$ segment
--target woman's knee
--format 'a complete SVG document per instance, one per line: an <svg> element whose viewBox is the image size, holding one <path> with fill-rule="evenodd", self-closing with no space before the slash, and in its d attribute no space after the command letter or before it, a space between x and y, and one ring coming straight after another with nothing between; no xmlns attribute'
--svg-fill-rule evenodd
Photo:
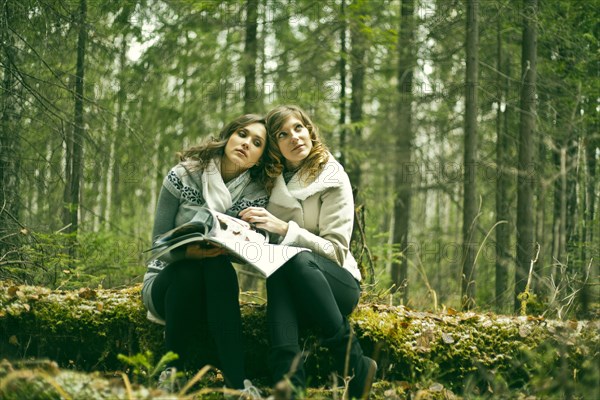
<svg viewBox="0 0 600 400"><path fill-rule="evenodd" d="M292 257L286 264L303 265L309 265L315 267L317 266L317 261L316 254L310 251L302 251Z"/></svg>
<svg viewBox="0 0 600 400"><path fill-rule="evenodd" d="M169 266L172 270L170 272L172 281L181 284L187 284L196 283L203 278L203 272L201 266L189 260L184 261L186 262L182 262Z"/></svg>
<svg viewBox="0 0 600 400"><path fill-rule="evenodd" d="M312 253L307 251L304 251L299 253L293 257L281 267L282 271L288 276L295 276L302 275L308 273L312 273L319 270L319 265L318 267L317 261Z"/></svg>
<svg viewBox="0 0 600 400"><path fill-rule="evenodd" d="M202 266L205 272L205 276L209 279L215 279L231 281L235 280L237 283L237 274L232 264L228 258L224 256L222 256L206 259Z"/></svg>

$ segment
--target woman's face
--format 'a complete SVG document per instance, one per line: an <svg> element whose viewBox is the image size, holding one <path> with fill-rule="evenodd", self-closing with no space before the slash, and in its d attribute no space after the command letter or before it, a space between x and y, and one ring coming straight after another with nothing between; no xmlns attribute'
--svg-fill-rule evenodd
<svg viewBox="0 0 600 400"><path fill-rule="evenodd" d="M237 166L240 170L246 170L257 164L262 156L266 146L266 129L264 125L256 122L239 129L230 136L224 150L224 156L230 164Z"/></svg>
<svg viewBox="0 0 600 400"><path fill-rule="evenodd" d="M298 168L308 156L313 146L309 131L305 125L296 117L292 115L286 119L279 132L276 133L277 144L281 153L286 160L286 166L291 169Z"/></svg>

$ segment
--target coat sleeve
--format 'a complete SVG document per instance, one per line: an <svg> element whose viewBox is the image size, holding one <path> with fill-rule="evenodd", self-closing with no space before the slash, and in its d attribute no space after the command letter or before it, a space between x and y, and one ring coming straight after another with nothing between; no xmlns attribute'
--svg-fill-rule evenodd
<svg viewBox="0 0 600 400"><path fill-rule="evenodd" d="M349 180L345 172L342 177L342 185L329 188L318 194L321 205L318 218L319 224L319 232L313 233L301 227L294 221L289 222L288 231L281 244L305 247L343 266L348 254L354 219L354 204L352 192ZM305 213L311 211L304 209Z"/></svg>
<svg viewBox="0 0 600 400"><path fill-rule="evenodd" d="M157 237L174 228L175 228L175 220L178 210L180 202L180 198L176 197L163 183L159 196L156 209L152 235L153 246L157 238ZM172 254L166 254L160 257L161 261L168 263L175 261L175 258L170 255Z"/></svg>
<svg viewBox="0 0 600 400"><path fill-rule="evenodd" d="M157 237L170 230L175 228L175 219L179 205L179 199L176 197L163 186L160 192L157 204L153 228L152 237L153 243Z"/></svg>

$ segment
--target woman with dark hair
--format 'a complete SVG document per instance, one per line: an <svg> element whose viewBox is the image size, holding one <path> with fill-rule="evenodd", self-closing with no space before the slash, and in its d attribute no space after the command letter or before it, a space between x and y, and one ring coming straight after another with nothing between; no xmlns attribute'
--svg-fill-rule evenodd
<svg viewBox="0 0 600 400"><path fill-rule="evenodd" d="M245 377L244 355L237 275L227 255L219 248L203 248L197 245L188 245L183 251L165 255L149 264L143 281L142 298L150 320L165 324L165 338L166 350L178 354L178 359L169 364L159 379L159 386L173 390L176 370L184 370L195 347L200 346L204 353L213 347L217 356L202 362L214 364L222 371L227 388L242 390L247 398L260 398L260 394ZM166 232L191 220L201 206L237 217L240 211L250 206L263 207L269 202L265 186L267 179L262 159L267 143L267 138L264 120L261 116L249 114L241 116L225 126L217 139L213 139L179 153L180 163L171 169L164 179L158 201L153 230L153 240Z"/></svg>
<svg viewBox="0 0 600 400"><path fill-rule="evenodd" d="M375 361L363 355L361 347L349 324L347 317L355 308L359 299L361 274L349 249L354 217L354 203L349 179L342 166L333 157L319 138L318 129L303 110L295 106L279 106L266 115L266 125L270 143L268 173L274 180L268 208L251 207L239 213L243 219L279 238L278 243L308 248L313 252L302 252L292 258L267 279L267 317L270 339L269 363L274 381L289 380L294 391L301 392L306 386L298 334L299 323L307 323L321 333L321 343L330 349L336 361L336 371L352 376L348 386L350 398L368 398L372 381L377 368Z"/></svg>

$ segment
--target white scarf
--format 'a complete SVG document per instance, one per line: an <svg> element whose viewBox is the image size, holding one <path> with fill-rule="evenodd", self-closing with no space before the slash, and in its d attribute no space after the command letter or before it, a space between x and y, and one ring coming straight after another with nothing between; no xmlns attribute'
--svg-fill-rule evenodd
<svg viewBox="0 0 600 400"><path fill-rule="evenodd" d="M344 182L343 178L345 175L343 166L329 153L329 158L320 173L314 180L307 182L301 178L300 173L296 172L287 183L282 174L276 178L274 186L271 193L270 202L288 208L297 208L301 206L299 201L303 201L314 194L319 193L329 188L342 186Z"/></svg>
<svg viewBox="0 0 600 400"><path fill-rule="evenodd" d="M237 177L226 183L223 180L221 173L221 157L212 158L202 173L202 192L207 208L223 213L231 207L241 196L244 189L251 180L249 170L245 171Z"/></svg>

